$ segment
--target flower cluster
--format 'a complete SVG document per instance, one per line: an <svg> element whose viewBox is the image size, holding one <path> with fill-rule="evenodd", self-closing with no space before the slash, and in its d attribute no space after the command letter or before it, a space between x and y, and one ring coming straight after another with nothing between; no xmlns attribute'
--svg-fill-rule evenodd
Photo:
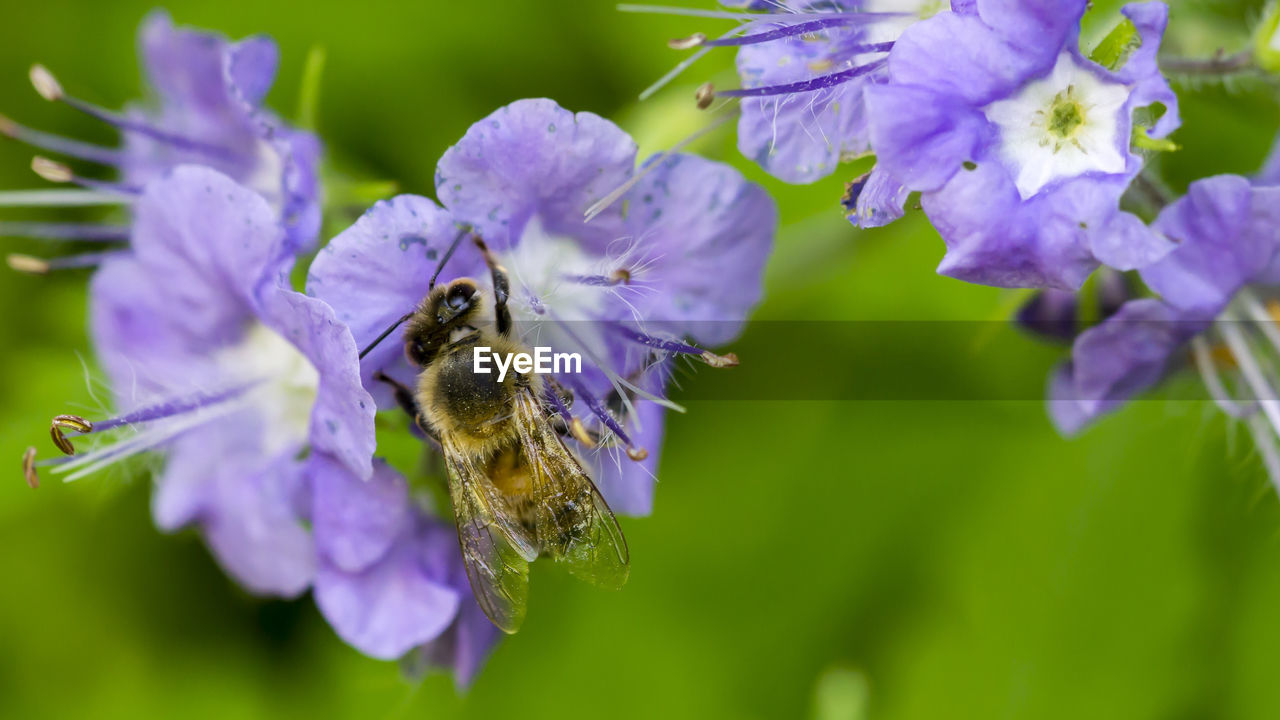
<svg viewBox="0 0 1280 720"><path fill-rule="evenodd" d="M427 478L407 477L376 456L375 412L396 409L386 381L412 386L420 369L405 362L401 342L374 343L379 331L423 301L435 280L489 279L482 248L511 272L508 305L521 341L581 354L584 368L556 375L545 407L612 507L630 515L650 512L661 447L667 382L679 356L722 368L737 361L704 348L733 340L760 297L763 269L778 219L771 198L727 166L692 156L667 154L637 167L636 145L626 133L600 116L566 111L550 100L518 100L475 124L439 161L435 201L409 194L378 203L324 247L309 267L304 294L290 280L301 253L314 245L320 219L319 142L260 107L277 65L275 45L264 37L232 43L217 35L174 27L166 14L154 14L142 24L141 44L156 103L117 114L68 95L48 71L36 65L31 78L40 94L112 123L125 135L122 148L98 147L2 121L5 134L44 150L117 168L116 181L82 177L65 164L41 158L34 165L46 179L80 184L84 190L15 193L35 205L110 199L126 209L124 225L2 224L1 232L111 243L109 251L49 260L11 256L10 265L30 272L92 265L89 329L118 414L105 420L58 414L50 429L60 457L37 460L34 448L24 456L24 472L34 488L40 471L73 481L143 453L156 457L153 517L161 530L196 529L227 573L252 593L293 598L309 590L339 637L371 657L452 668L460 685L469 682L496 640L497 630L477 605L450 518L434 509Z"/></svg>

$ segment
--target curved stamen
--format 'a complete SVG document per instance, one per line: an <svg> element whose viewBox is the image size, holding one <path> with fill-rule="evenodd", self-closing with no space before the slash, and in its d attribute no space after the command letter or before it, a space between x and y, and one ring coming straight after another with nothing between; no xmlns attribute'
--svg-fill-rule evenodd
<svg viewBox="0 0 1280 720"><path fill-rule="evenodd" d="M594 448L598 443L586 429L580 419L572 415L568 407L561 398L554 387L548 387L545 395L565 424L570 434L587 448Z"/></svg>
<svg viewBox="0 0 1280 720"><path fill-rule="evenodd" d="M51 437L56 447L66 455L72 455L76 453L74 446L64 434L63 429L70 429L82 434L93 432L93 423L77 415L64 414L55 416L51 422L50 431Z"/></svg>
<svg viewBox="0 0 1280 720"><path fill-rule="evenodd" d="M573 274L564 276L567 281L590 286L611 287L621 284L630 284L632 276L630 271L625 268L620 268L607 275L579 275Z"/></svg>
<svg viewBox="0 0 1280 720"><path fill-rule="evenodd" d="M31 146L88 161L106 165L119 165L122 161L122 153L116 149L67 138L23 126L0 114L0 133Z"/></svg>
<svg viewBox="0 0 1280 720"><path fill-rule="evenodd" d="M710 366L716 368L733 367L739 365L739 360L735 353L727 353L723 355L718 355L702 349L679 341L658 338L640 332L628 327L619 325L611 325L615 330L624 337L645 346L664 351L697 357Z"/></svg>
<svg viewBox="0 0 1280 720"><path fill-rule="evenodd" d="M0 237L19 237L64 240L91 241L98 241L102 242L127 240L129 236L129 228L124 226L116 226L94 223L56 223L34 222L0 222Z"/></svg>
<svg viewBox="0 0 1280 720"><path fill-rule="evenodd" d="M36 447L28 447L23 454L23 471L24 477L28 485L32 489L37 489L39 486L38 474L35 467Z"/></svg>
<svg viewBox="0 0 1280 720"><path fill-rule="evenodd" d="M61 102L75 109L121 130L136 133L174 146L180 149L203 153L225 159L232 158L234 154L226 148L210 144L167 131L148 122L116 113L65 93L55 77L44 66L37 64L32 66L29 76L33 86L44 99L53 102Z"/></svg>
<svg viewBox="0 0 1280 720"><path fill-rule="evenodd" d="M92 252L66 256L52 259L46 259L28 255L14 253L6 256L6 262L12 270L26 274L43 275L56 270L95 267L110 257L125 254L128 250L113 250L109 251Z"/></svg>
<svg viewBox="0 0 1280 720"><path fill-rule="evenodd" d="M92 190L132 195L142 194L140 188L115 182L92 179L77 175L68 165L40 156L36 156L32 158L31 168L38 176L47 181L55 183L73 183Z"/></svg>
<svg viewBox="0 0 1280 720"><path fill-rule="evenodd" d="M869 74L885 66L885 60L877 60L869 64L832 73L807 80L789 83L748 88L742 88L717 92L718 96L739 98L748 97L758 97L790 94L822 89L839 85L861 76Z"/></svg>

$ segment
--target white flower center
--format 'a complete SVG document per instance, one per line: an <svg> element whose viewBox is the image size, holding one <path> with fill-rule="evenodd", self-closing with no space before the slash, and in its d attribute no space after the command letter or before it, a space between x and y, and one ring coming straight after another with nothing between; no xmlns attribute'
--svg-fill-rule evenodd
<svg viewBox="0 0 1280 720"><path fill-rule="evenodd" d="M1022 198L1029 198L1053 181L1089 172L1122 173L1127 160L1121 149L1121 111L1130 94L1129 88L1123 84L1105 81L1077 63L1069 53L1062 53L1049 76L1028 84L1015 97L994 102L984 108L985 117L999 128L1000 157L1014 174L1016 186Z"/></svg>
<svg viewBox="0 0 1280 720"><path fill-rule="evenodd" d="M315 403L319 382L319 373L307 357L281 335L259 323L252 327L240 343L222 351L217 359L218 365L228 369L238 377L262 381L248 392L255 411L263 422L263 445L266 453L279 452L306 442L309 431L311 411Z"/></svg>
<svg viewBox="0 0 1280 720"><path fill-rule="evenodd" d="M583 352L585 361L591 356L603 359L606 347L599 323L591 322L600 317L600 309L617 290L603 282L616 267L607 258L587 252L578 240L549 233L536 215L526 225L519 242L499 259L508 270L511 287L510 307L518 330L529 344L549 346L558 350Z"/></svg>

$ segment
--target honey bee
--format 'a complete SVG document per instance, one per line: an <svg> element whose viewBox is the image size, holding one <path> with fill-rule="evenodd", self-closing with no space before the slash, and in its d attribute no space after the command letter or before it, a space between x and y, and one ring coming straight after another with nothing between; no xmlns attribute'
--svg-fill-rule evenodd
<svg viewBox="0 0 1280 720"><path fill-rule="evenodd" d="M399 404L442 451L461 550L470 585L481 608L495 625L509 634L518 631L526 611L529 563L543 555L566 565L571 574L612 590L622 587L629 575L629 551L614 515L584 469L553 426L544 398L548 380L536 373L509 372L503 377L473 371L474 348L488 346L495 354L528 352L514 335L512 318L507 306L509 286L506 272L479 237L472 236L488 263L493 285L492 322L485 321L487 298L472 278L462 278L437 286L433 278L426 298L360 354L364 355L403 322L408 322L403 336L407 358L421 370L413 389L379 373L376 379L391 384ZM457 246L457 240L440 264L441 268Z"/></svg>

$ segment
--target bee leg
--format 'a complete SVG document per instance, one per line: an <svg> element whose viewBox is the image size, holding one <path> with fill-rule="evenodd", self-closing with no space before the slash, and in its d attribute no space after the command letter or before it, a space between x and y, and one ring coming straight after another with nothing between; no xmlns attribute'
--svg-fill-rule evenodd
<svg viewBox="0 0 1280 720"><path fill-rule="evenodd" d="M509 281L506 269L498 263L496 258L479 236L475 236L474 241L481 252L488 267L491 271L495 302L494 303L496 328L499 334L503 336L509 336L512 325L512 320L507 304L509 293Z"/></svg>
<svg viewBox="0 0 1280 720"><path fill-rule="evenodd" d="M373 379L391 386L397 404L416 422L420 415L420 409L412 391L408 386L378 370L373 375Z"/></svg>

